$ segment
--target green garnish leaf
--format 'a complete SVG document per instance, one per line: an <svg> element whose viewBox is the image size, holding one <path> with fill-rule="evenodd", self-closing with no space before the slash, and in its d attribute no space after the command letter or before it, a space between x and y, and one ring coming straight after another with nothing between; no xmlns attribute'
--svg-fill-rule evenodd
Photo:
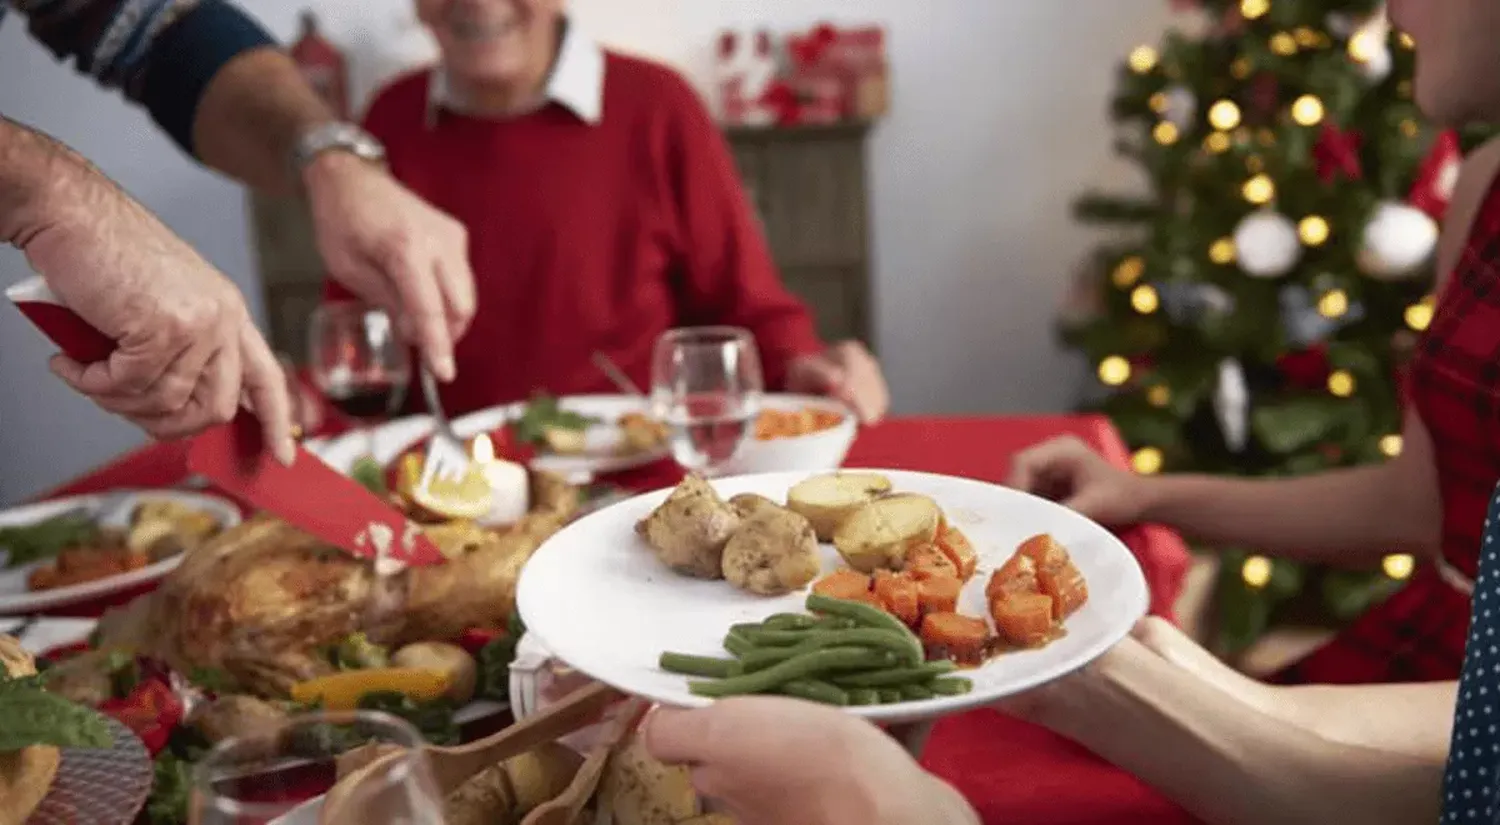
<svg viewBox="0 0 1500 825"><path fill-rule="evenodd" d="M8 553L7 566L16 567L37 561L53 558L65 548L88 544L98 539L100 528L88 513L81 511L70 511L33 524L13 526L0 528L0 549Z"/></svg>
<svg viewBox="0 0 1500 825"><path fill-rule="evenodd" d="M356 461L351 469L350 475L352 479L373 493L383 496L388 493L384 468L372 456L363 456Z"/></svg>
<svg viewBox="0 0 1500 825"><path fill-rule="evenodd" d="M460 731L454 720L455 709L451 701L442 699L419 703L398 692L373 692L363 695L357 704L360 709L386 712L403 719L413 725L429 743L437 745L457 745L461 738Z"/></svg>
<svg viewBox="0 0 1500 825"><path fill-rule="evenodd" d="M107 748L112 740L109 729L103 717L92 710L45 690L38 676L0 680L0 752L19 750L34 745L48 745L67 748Z"/></svg>
<svg viewBox="0 0 1500 825"><path fill-rule="evenodd" d="M532 399L514 426L515 437L521 442L533 444L543 443L545 439L545 431L550 428L568 430L583 430L598 422L599 419L561 408L558 398L544 394L536 394Z"/></svg>

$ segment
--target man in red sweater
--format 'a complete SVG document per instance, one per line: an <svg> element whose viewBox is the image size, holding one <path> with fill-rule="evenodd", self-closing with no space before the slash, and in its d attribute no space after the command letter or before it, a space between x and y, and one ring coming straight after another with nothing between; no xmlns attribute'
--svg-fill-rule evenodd
<svg viewBox="0 0 1500 825"><path fill-rule="evenodd" d="M652 344L663 331L679 326L728 323L750 329L759 343L768 388L840 397L868 421L884 415L889 397L879 365L864 346L853 341L824 346L806 309L781 283L722 136L688 83L665 67L605 51L566 21L560 0L417 0L419 18L433 31L441 50L440 66L399 78L374 98L364 126L383 142L395 177L467 226L477 295L477 315L455 352L458 378L442 390L444 405L453 414L525 398L539 390L558 395L611 391L612 386L591 360L595 350L607 354L640 387L649 387Z"/></svg>

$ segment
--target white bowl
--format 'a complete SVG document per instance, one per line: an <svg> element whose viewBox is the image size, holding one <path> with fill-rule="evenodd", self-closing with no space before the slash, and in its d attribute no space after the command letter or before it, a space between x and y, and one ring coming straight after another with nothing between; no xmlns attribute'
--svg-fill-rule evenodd
<svg viewBox="0 0 1500 825"><path fill-rule="evenodd" d="M840 402L822 397L779 393L764 395L761 408L794 411L809 407L836 412L844 417L836 427L801 436L762 440L751 437L737 457L723 465L722 475L735 475L783 471L821 471L837 469L842 463L857 433L856 415Z"/></svg>

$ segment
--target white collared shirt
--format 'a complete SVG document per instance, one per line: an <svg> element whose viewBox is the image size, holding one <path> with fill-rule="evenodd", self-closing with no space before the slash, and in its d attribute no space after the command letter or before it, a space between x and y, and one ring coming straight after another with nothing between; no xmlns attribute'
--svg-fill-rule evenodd
<svg viewBox="0 0 1500 825"><path fill-rule="evenodd" d="M565 20L557 56L544 91L543 102L554 102L564 107L587 124L596 125L602 120L606 61L604 51L597 41L589 37L572 22ZM427 124L435 125L438 106L463 114L465 107L451 87L446 71L441 63L431 71L428 99Z"/></svg>

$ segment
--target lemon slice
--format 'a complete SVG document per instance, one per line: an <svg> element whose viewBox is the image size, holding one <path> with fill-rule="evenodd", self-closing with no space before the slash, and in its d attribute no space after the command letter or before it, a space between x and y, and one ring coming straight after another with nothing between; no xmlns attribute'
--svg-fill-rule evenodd
<svg viewBox="0 0 1500 825"><path fill-rule="evenodd" d="M396 477L396 492L402 497L409 500L413 499L413 494L419 485L424 467L424 458L422 454L415 452L410 452L402 455L399 461Z"/></svg>
<svg viewBox="0 0 1500 825"><path fill-rule="evenodd" d="M426 486L414 485L410 495L412 500L422 507L439 516L455 519L479 519L488 513L492 505L493 491L481 465L476 462L470 464L465 474L456 480L434 478Z"/></svg>

